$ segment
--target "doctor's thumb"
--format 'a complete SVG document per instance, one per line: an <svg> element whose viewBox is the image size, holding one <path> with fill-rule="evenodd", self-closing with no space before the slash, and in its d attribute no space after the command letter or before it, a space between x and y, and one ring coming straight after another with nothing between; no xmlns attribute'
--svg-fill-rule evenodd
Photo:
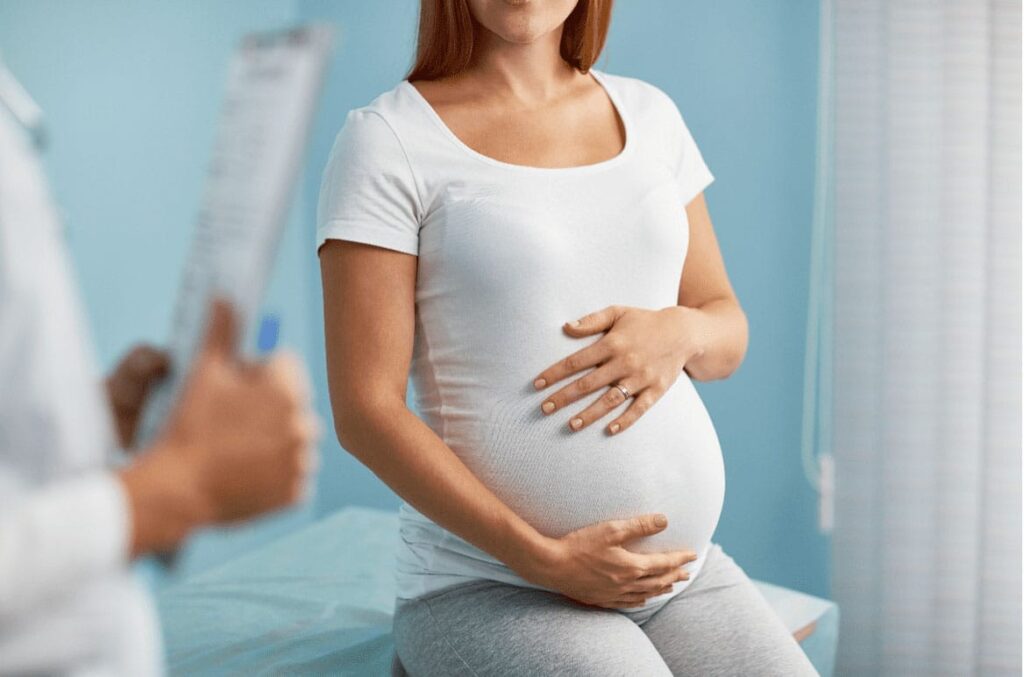
<svg viewBox="0 0 1024 677"><path fill-rule="evenodd" d="M202 350L207 355L220 357L226 359L234 356L237 348L238 332L236 315L230 303L222 298L214 298L210 305Z"/></svg>

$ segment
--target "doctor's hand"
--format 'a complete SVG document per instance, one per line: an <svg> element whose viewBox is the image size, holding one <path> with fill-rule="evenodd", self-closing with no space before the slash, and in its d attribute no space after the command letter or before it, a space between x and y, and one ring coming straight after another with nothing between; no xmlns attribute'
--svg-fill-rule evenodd
<svg viewBox="0 0 1024 677"><path fill-rule="evenodd" d="M123 449L129 449L134 439L140 412L152 387L168 374L169 362L167 353L151 345L138 344L122 357L106 380L105 385L120 443Z"/></svg>
<svg viewBox="0 0 1024 677"><path fill-rule="evenodd" d="M308 382L303 366L293 355L279 352L266 361L246 362L235 354L236 328L232 311L225 302L214 303L204 343L194 361L177 404L151 450L121 474L132 500L134 520L133 554L171 549L192 529L204 525L232 523L289 506L303 498L316 463L315 444L321 426L312 411Z"/></svg>
<svg viewBox="0 0 1024 677"><path fill-rule="evenodd" d="M525 571L527 579L556 590L580 603L607 608L623 608L643 606L648 598L670 592L675 582L688 579L690 575L682 566L697 559L697 554L689 549L656 553L633 553L624 546L635 539L656 534L667 527L665 515L651 514L622 520L612 520L589 525L557 539L548 539L542 555L534 559L533 571Z"/></svg>
<svg viewBox="0 0 1024 677"><path fill-rule="evenodd" d="M564 325L563 329L568 335L581 338L604 332L603 337L545 369L534 380L534 388L541 391L585 369L596 368L551 394L541 405L542 413L549 415L598 390L605 389L603 395L586 408L569 416L567 422L572 431L582 430L632 398L631 404L607 425L606 431L611 434L620 433L632 425L673 385L688 362L702 353L702 341L707 332L704 317L699 309L682 306L673 306L659 310L613 305ZM616 384L628 391L627 396Z"/></svg>

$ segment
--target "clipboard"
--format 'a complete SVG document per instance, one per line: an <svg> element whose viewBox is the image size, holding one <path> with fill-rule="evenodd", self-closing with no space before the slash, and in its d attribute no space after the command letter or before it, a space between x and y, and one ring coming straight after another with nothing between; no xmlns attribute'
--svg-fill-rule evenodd
<svg viewBox="0 0 1024 677"><path fill-rule="evenodd" d="M246 35L235 50L229 64L227 83L201 205L175 304L168 347L170 366L168 376L154 389L142 412L136 446L144 447L157 436L179 397L193 360L203 341L210 302L216 295L231 302L242 338L254 327L272 270L275 254L288 219L289 208L297 182L333 42L333 28L318 24L271 32ZM159 557L167 565L173 564L174 556Z"/></svg>

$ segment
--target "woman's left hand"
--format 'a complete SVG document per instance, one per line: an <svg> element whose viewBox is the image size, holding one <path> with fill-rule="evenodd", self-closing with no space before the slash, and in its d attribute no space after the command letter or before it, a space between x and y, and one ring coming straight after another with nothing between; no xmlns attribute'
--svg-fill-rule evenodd
<svg viewBox="0 0 1024 677"><path fill-rule="evenodd" d="M536 389L541 390L585 369L598 367L555 392L542 403L542 412L549 415L590 394L607 387L605 393L588 407L570 418L569 428L578 432L625 402L627 397L615 384L623 386L634 399L630 406L605 428L611 434L620 433L637 421L674 383L689 360L703 352L700 339L705 332L701 329L702 315L699 309L682 306L673 306L659 310L613 305L563 325L566 334L580 338L606 331L604 337L549 367L539 374L533 384Z"/></svg>

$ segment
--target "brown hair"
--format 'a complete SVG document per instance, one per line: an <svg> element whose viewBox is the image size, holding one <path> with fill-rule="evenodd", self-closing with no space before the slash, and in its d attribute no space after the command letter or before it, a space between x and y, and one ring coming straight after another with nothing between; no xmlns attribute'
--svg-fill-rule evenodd
<svg viewBox="0 0 1024 677"><path fill-rule="evenodd" d="M432 80L455 74L468 66L473 49L473 20L466 0L421 0L416 60L405 79L412 80ZM585 75L599 56L604 46L609 26L613 0L580 0L564 22L560 51L562 58Z"/></svg>

